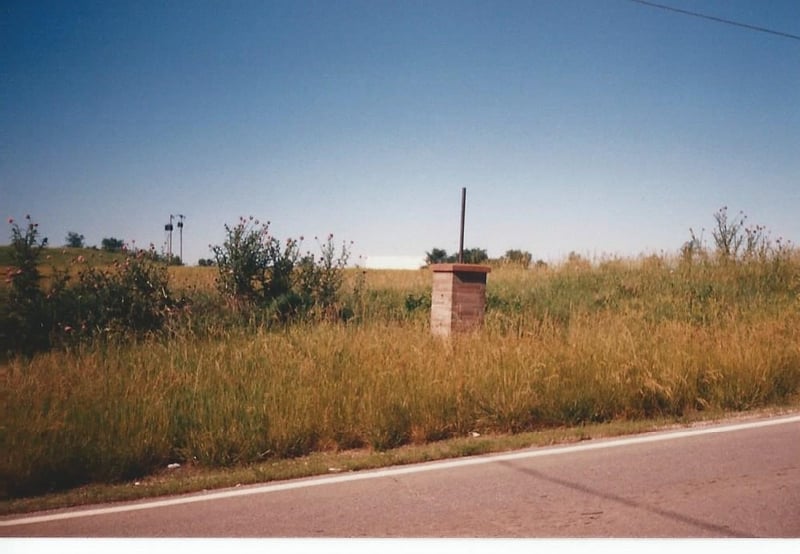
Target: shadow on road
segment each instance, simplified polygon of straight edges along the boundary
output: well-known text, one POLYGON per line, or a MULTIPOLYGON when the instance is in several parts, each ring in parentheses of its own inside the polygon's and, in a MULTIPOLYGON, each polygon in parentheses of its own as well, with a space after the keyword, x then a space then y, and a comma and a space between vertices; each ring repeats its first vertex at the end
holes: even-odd
POLYGON ((581 493, 594 496, 630 507, 638 510, 642 510, 710 532, 717 533, 723 537, 740 538, 754 538, 753 535, 743 534, 726 527, 707 522, 672 511, 641 503, 610 493, 599 491, 580 484, 550 476, 535 470, 516 465, 512 462, 504 461, 499 463, 520 473, 555 484, 566 487, 581 493))

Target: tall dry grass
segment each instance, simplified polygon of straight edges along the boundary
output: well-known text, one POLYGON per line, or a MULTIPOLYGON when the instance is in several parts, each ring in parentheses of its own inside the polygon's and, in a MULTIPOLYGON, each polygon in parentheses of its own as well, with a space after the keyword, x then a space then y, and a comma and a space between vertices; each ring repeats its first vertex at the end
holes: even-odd
POLYGON ((770 265, 683 264, 654 258, 635 261, 610 260, 595 266, 575 264, 553 269, 498 269, 489 275, 489 307, 483 332, 444 340, 430 336, 425 306, 415 301, 430 292, 429 274, 418 272, 352 274, 363 312, 349 324, 304 324, 278 328, 224 326, 201 333, 178 331, 170 337, 124 344, 106 343, 12 360, 2 367, 3 388, 0 477, 2 496, 17 496, 94 481, 112 481, 143 475, 169 462, 191 462, 211 466, 240 464, 322 450, 368 446, 379 450, 477 432, 513 432, 593 421, 681 415, 697 410, 741 410, 796 401, 800 387, 800 265, 795 257, 770 265))

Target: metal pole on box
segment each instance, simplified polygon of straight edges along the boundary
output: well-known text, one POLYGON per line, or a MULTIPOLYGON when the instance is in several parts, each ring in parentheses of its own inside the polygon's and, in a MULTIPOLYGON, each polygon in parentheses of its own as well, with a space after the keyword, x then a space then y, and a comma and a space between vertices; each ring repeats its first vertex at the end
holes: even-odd
POLYGON ((458 260, 459 263, 463 263, 464 241, 465 212, 466 198, 466 188, 462 186, 461 206, 460 229, 459 251, 458 260))

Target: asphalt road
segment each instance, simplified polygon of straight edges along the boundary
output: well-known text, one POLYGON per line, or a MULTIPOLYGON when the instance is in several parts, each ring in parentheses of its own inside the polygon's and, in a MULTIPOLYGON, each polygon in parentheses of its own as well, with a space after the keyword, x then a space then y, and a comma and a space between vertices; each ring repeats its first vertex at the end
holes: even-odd
POLYGON ((614 439, 366 472, 343 474, 153 500, 0 518, 0 536, 47 537, 660 537, 800 537, 800 414, 777 418, 748 420, 614 439))

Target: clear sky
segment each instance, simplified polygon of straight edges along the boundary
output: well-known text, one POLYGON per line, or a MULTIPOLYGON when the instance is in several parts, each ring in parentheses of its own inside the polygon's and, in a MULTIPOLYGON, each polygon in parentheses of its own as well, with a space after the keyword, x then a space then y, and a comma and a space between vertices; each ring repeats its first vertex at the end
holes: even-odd
MULTIPOLYGON (((724 205, 797 244, 800 240, 800 41, 648 7, 626 0, 428 1, 70 1, 4 0, 0 5, 0 213, 20 220, 29 212, 53 245, 63 245, 68 230, 84 234, 90 246, 109 236, 164 249, 169 214, 185 214, 183 259, 193 265, 224 240, 224 225, 248 214, 270 222, 277 237, 327 235, 353 242, 354 255, 422 255, 433 247, 457 251, 461 187, 467 187, 466 247, 484 247, 493 258, 513 248, 531 251, 534 257, 556 262, 572 250, 591 257, 676 252, 689 237, 689 229, 711 228, 714 212, 724 205)), ((800 3, 796 0, 660 0, 665 4, 800 36, 800 3)))

